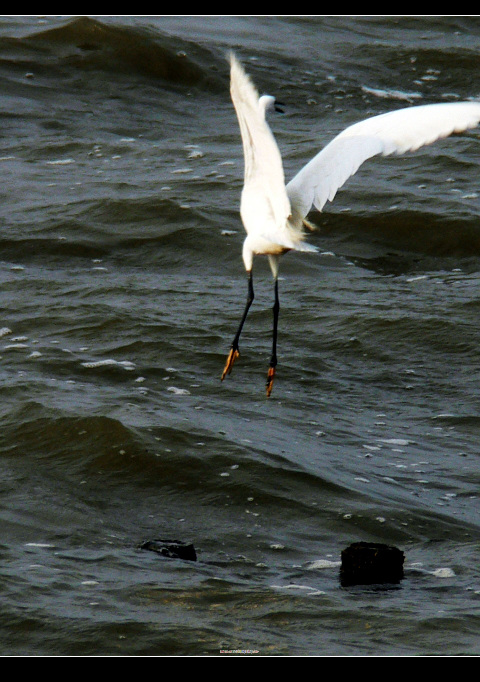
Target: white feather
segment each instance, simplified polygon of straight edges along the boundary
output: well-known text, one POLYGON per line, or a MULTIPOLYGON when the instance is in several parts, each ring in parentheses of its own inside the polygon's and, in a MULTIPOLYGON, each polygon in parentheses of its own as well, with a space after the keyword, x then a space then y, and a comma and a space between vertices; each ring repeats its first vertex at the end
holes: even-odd
POLYGON ((480 102, 461 102, 457 103, 444 103, 411 107, 372 117, 348 127, 336 137, 303 168, 287 185, 287 191, 294 214, 303 219, 314 205, 320 211, 327 201, 333 201, 337 191, 358 169, 363 162, 376 155, 402 154, 432 143, 453 133, 458 133, 476 126, 480 121, 480 102))
POLYGON ((255 87, 235 57, 231 54, 231 95, 239 121, 244 153, 244 186, 242 191, 240 212, 247 235, 248 243, 253 253, 278 253, 279 249, 315 250, 303 243, 303 232, 289 223, 291 208, 285 185, 285 179, 281 155, 274 137, 265 119, 266 111, 275 101, 273 97, 264 96, 260 97, 255 87), (273 244, 276 248, 272 252, 273 244))
POLYGON ((376 155, 404 154, 454 133, 462 132, 480 123, 480 102, 444 103, 410 107, 372 117, 351 125, 338 135, 300 170, 286 186, 281 155, 274 137, 266 120, 266 112, 275 102, 274 98, 266 95, 261 97, 233 53, 230 57, 231 71, 231 95, 240 126, 244 155, 244 186, 242 191, 240 213, 247 235, 242 252, 247 270, 251 269, 254 254, 266 254, 276 257, 286 250, 316 251, 316 248, 305 242, 304 220, 313 206, 321 211, 327 201, 333 201, 338 190, 359 168, 364 161, 376 155))
POLYGON ((239 122, 243 145, 245 168, 240 213, 247 235, 243 245, 243 258, 249 282, 246 306, 223 371, 222 379, 231 372, 234 363, 239 355, 239 337, 254 297, 252 275, 253 259, 256 254, 267 254, 275 283, 274 321, 272 353, 267 380, 267 397, 271 393, 277 361, 276 351, 279 304, 277 275, 280 255, 290 249, 313 251, 317 249, 305 242, 304 221, 313 205, 320 211, 327 201, 332 201, 337 191, 358 169, 363 162, 375 155, 399 154, 415 150, 440 138, 476 126, 480 120, 480 103, 469 102, 411 107, 374 117, 350 126, 337 136, 320 152, 285 186, 284 172, 280 152, 266 120, 266 113, 275 100, 268 96, 259 97, 258 92, 238 61, 231 55, 231 95, 239 122))

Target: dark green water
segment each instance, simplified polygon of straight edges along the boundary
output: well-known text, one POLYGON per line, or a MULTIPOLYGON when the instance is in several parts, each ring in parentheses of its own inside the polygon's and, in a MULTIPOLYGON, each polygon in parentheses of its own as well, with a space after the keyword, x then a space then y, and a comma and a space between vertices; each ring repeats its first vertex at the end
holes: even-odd
POLYGON ((0 20, 0 305, 0 574, 1 578, 0 653, 6 656, 223 656, 225 651, 249 651, 264 656, 384 656, 477 655, 480 650, 479 506, 480 364, 480 207, 479 198, 480 130, 448 139, 406 157, 370 160, 314 221, 320 229, 310 237, 320 254, 288 254, 281 262, 279 364, 272 398, 263 395, 270 352, 272 289, 268 265, 259 259, 255 267, 256 299, 242 337, 241 357, 225 382, 219 380, 247 292, 241 250, 244 235, 238 212, 243 173, 241 139, 229 92, 227 50, 236 50, 260 89, 284 101, 286 113, 271 120, 289 178, 341 129, 365 116, 412 104, 479 97, 480 23, 477 17, 94 17, 4 17, 0 20), (405 579, 392 589, 340 587, 340 552, 358 539, 393 544, 405 551, 405 579), (137 549, 142 540, 164 537, 194 542, 199 561, 184 562, 137 549))

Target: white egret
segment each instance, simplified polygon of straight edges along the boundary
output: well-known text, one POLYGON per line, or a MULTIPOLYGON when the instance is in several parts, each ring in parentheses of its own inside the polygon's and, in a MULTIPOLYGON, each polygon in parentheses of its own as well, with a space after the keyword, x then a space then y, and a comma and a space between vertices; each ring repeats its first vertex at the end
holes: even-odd
POLYGON ((471 101, 414 106, 371 117, 348 127, 338 135, 321 151, 286 185, 281 156, 273 135, 266 121, 266 111, 275 106, 275 98, 267 95, 259 96, 255 87, 234 54, 230 58, 231 74, 231 95, 240 126, 244 155, 244 185, 241 196, 240 214, 247 235, 243 245, 243 259, 248 277, 248 293, 246 306, 230 350, 221 379, 230 373, 239 353, 239 338, 254 296, 252 273, 253 257, 260 254, 268 255, 274 281, 273 331, 272 353, 267 376, 267 396, 271 394, 277 362, 276 348, 279 308, 278 285, 279 256, 290 250, 315 252, 316 248, 305 242, 304 226, 309 227, 306 217, 314 205, 320 212, 327 201, 332 201, 337 191, 358 169, 363 162, 376 155, 401 154, 431 143, 438 139, 475 127, 480 122, 480 102, 471 101))

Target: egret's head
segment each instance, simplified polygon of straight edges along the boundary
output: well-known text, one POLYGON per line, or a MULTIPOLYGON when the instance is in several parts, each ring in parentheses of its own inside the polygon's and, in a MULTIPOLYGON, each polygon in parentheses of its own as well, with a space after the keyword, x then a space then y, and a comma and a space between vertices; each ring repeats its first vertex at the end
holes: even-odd
POLYGON ((267 112, 272 109, 279 112, 283 113, 283 109, 279 107, 281 107, 281 103, 277 101, 275 97, 267 95, 264 95, 259 98, 258 104, 260 109, 265 116, 267 112))

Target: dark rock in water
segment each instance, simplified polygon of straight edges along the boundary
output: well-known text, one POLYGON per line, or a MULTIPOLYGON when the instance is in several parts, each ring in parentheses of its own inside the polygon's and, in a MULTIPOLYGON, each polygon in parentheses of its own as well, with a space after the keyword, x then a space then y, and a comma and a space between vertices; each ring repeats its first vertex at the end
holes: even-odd
POLYGON ((165 557, 183 559, 181 560, 196 561, 197 559, 196 552, 193 544, 175 540, 176 541, 157 539, 143 542, 139 547, 141 549, 149 550, 157 553, 165 557))
POLYGON ((351 545, 342 551, 340 575, 342 586, 381 584, 389 583, 394 584, 399 582, 403 577, 404 552, 395 547, 378 543, 358 542, 351 545))

